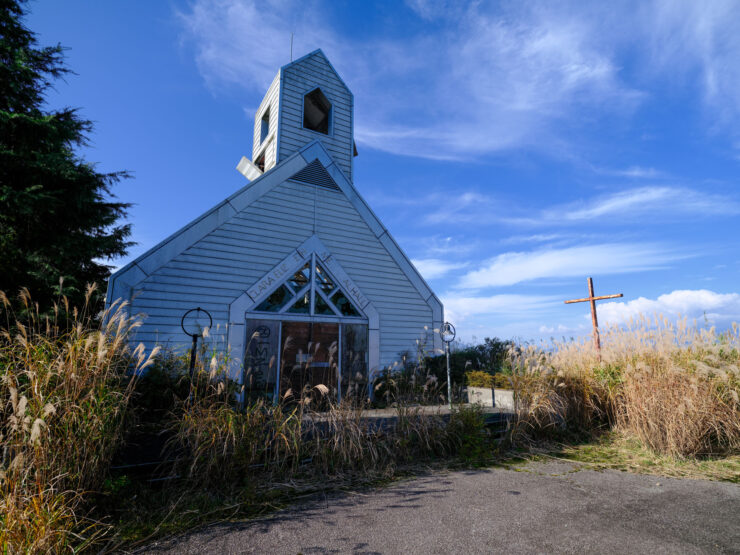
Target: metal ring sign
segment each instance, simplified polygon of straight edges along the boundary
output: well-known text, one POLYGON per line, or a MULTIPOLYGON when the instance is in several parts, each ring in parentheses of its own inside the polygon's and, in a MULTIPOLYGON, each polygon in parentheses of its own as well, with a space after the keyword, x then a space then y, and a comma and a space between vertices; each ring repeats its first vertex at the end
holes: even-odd
POLYGON ((439 333, 441 338, 446 343, 450 343, 455 339, 456 335, 456 331, 454 326, 450 322, 445 322, 441 328, 439 333))
POLYGON ((190 333, 185 327, 185 320, 190 313, 197 312, 199 315, 201 312, 208 316, 209 320, 208 330, 212 327, 213 323, 211 315, 208 311, 199 307, 188 310, 183 316, 181 320, 181 326, 185 334, 191 337, 200 337, 201 333, 198 332, 194 333, 190 333))

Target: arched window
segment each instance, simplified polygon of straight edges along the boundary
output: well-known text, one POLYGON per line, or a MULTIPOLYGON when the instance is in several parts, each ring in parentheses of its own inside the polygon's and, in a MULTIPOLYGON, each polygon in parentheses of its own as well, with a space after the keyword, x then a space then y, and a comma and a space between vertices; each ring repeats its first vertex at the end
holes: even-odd
POLYGON ((304 128, 328 135, 330 127, 331 111, 332 107, 330 103, 319 87, 304 95, 303 122, 304 128))

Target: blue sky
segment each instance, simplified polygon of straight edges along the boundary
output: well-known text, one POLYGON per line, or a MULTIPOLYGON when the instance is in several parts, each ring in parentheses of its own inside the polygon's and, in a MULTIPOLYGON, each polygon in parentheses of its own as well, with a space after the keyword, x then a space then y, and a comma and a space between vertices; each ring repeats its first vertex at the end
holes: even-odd
POLYGON ((290 32, 294 32, 294 57, 321 47, 356 96, 355 130, 360 154, 355 163, 355 184, 444 302, 447 316, 466 340, 489 336, 530 338, 584 335, 590 328, 587 304, 565 306, 562 300, 586 296, 586 276, 594 276, 597 294, 624 293, 623 302, 602 302, 599 319, 618 323, 639 312, 687 315, 723 327, 740 318, 740 32, 740 3, 730 1, 558 2, 457 2, 410 0, 406 2, 195 0, 188 2, 38 2, 31 3, 27 23, 44 44, 64 44, 69 67, 75 71, 48 96, 50 106, 73 105, 96 124, 84 156, 104 171, 128 169, 136 176, 116 188, 119 199, 135 203, 129 215, 137 245, 119 266, 148 249, 246 183, 235 167, 241 156, 250 154, 253 113, 279 66, 290 61, 290 32))

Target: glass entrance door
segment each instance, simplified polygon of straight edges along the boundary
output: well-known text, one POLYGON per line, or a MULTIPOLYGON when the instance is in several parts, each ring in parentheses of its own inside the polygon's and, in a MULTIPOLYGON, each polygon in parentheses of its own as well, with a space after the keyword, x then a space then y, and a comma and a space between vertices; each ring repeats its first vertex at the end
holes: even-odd
POLYGON ((338 394, 339 324, 283 321, 282 325, 281 344, 280 398, 291 392, 293 398, 300 398, 304 389, 312 389, 321 384, 329 389, 328 397, 336 399, 338 394))
POLYGON ((245 356, 242 379, 248 397, 265 397, 275 402, 284 397, 289 390, 294 400, 300 398, 303 388, 314 388, 318 385, 326 386, 329 390, 328 395, 334 400, 349 398, 359 401, 367 398, 370 393, 368 379, 368 324, 349 322, 317 322, 268 319, 263 316, 255 318, 250 315, 247 319, 245 356))

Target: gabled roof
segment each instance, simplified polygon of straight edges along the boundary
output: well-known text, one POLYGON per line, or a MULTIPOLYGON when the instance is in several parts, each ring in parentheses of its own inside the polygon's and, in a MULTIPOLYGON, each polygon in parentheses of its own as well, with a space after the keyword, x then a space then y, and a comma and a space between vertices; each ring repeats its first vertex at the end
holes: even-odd
POLYGON ((327 56, 323 53, 322 49, 319 48, 281 67, 280 72, 281 78, 284 71, 289 68, 295 65, 299 64, 305 60, 315 55, 320 55, 326 63, 331 69, 349 94, 353 96, 351 91, 334 67, 329 60, 327 56))
POLYGON ((262 196, 285 181, 292 178, 308 167, 315 171, 317 161, 353 206, 425 301, 436 308, 441 320, 442 305, 425 281, 339 167, 319 140, 310 143, 178 231, 111 275, 107 293, 108 306, 115 298, 129 296, 121 294, 122 288, 133 286, 140 282, 262 196))

